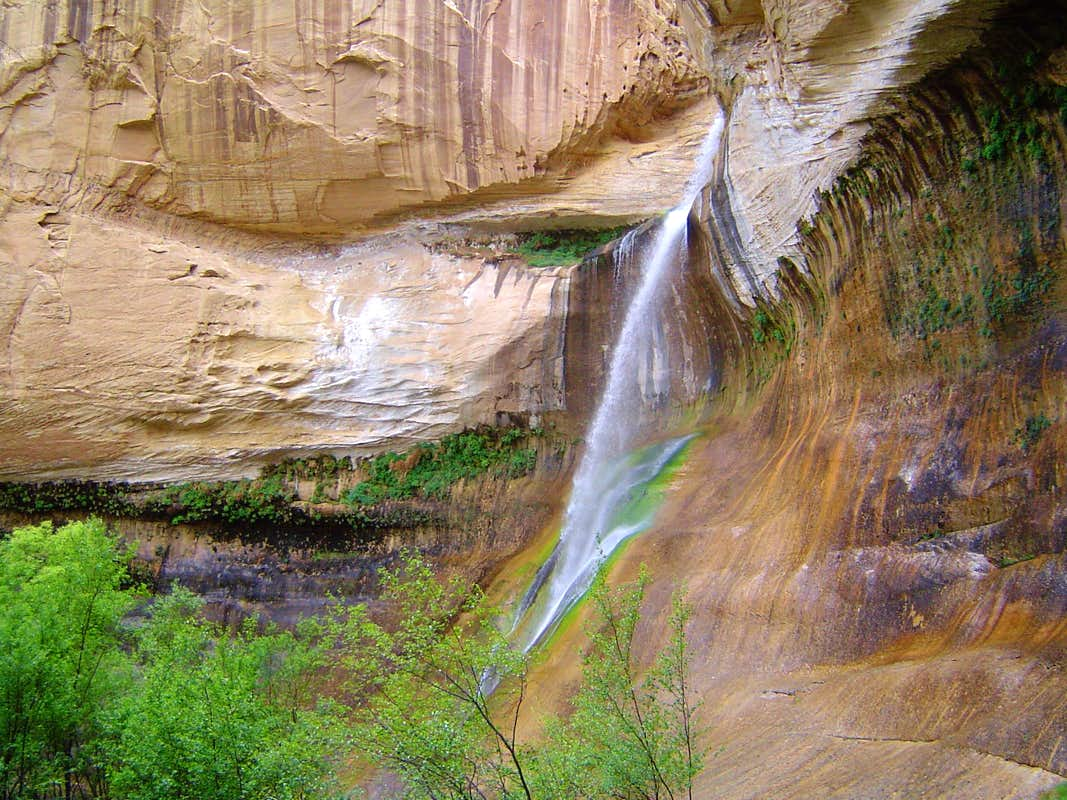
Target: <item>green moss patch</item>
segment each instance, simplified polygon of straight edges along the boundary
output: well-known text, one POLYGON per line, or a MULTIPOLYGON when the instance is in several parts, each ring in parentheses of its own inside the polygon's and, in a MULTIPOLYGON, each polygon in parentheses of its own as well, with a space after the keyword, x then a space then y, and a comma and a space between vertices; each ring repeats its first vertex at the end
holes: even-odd
POLYGON ((591 230, 572 229, 551 231, 542 231, 520 234, 516 251, 525 258, 530 265, 539 267, 571 265, 578 263, 591 252, 624 234, 629 229, 623 226, 609 229, 591 230))
POLYGON ((443 500, 458 481, 488 475, 508 479, 530 474, 537 463, 537 449, 532 443, 545 435, 541 429, 511 428, 482 428, 452 435, 435 442, 422 444, 403 454, 389 452, 354 464, 350 458, 321 455, 285 461, 265 467, 258 478, 226 481, 196 481, 170 485, 117 482, 63 481, 32 483, 0 483, 0 510, 29 514, 56 512, 96 513, 112 517, 166 519, 172 524, 214 522, 237 527, 319 525, 328 521, 358 528, 411 527, 428 522, 440 514, 427 505, 402 502, 406 500, 443 500), (315 506, 327 502, 361 476, 362 480, 341 495, 345 509, 315 506), (300 481, 316 481, 310 503, 302 503, 298 491, 300 481))
POLYGON ((421 444, 404 454, 389 452, 375 457, 363 466, 369 476, 343 495, 342 502, 354 507, 370 506, 389 500, 401 500, 415 498, 443 498, 457 482, 490 474, 500 477, 517 478, 533 472, 537 456, 536 448, 525 446, 530 439, 542 436, 542 431, 513 428, 505 430, 482 428, 448 436, 437 442, 421 444))

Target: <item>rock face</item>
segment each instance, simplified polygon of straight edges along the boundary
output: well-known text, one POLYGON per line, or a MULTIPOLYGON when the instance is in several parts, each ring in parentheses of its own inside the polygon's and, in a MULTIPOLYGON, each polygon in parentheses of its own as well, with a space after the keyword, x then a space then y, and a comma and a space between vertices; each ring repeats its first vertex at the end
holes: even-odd
POLYGON ((522 264, 434 252, 405 235, 312 254, 241 257, 212 243, 198 245, 75 214, 10 211, 2 236, 8 257, 0 322, 8 334, 2 345, 4 400, 0 408, 0 430, 6 441, 1 477, 70 476, 140 479, 222 476, 250 470, 258 454, 314 449, 365 452, 434 437, 465 422, 492 422, 501 414, 558 409, 563 399, 562 338, 569 280, 565 270, 527 268, 522 264))
POLYGON ((424 245, 443 231, 438 222, 328 250, 236 232, 217 223, 252 229, 353 235, 407 209, 457 199, 468 204, 524 194, 529 218, 545 218, 544 192, 563 192, 573 217, 641 218, 671 203, 698 125, 679 139, 655 118, 690 105, 706 82, 683 46, 681 29, 652 3, 367 3, 321 14, 308 6, 179 4, 107 6, 75 3, 11 5, 0 22, 5 51, 0 86, 0 159, 2 178, 0 429, 6 441, 0 477, 27 479, 70 476, 143 479, 247 474, 259 454, 283 455, 304 448, 356 451, 395 447, 512 413, 537 414, 562 407, 562 349, 568 285, 566 270, 530 270, 487 254, 458 258, 424 245), (603 144, 615 160, 641 157, 647 192, 638 204, 619 187, 610 210, 572 178, 603 144))
MULTIPOLYGON (((739 298, 709 311, 737 338, 721 337, 722 392, 657 527, 625 553, 615 578, 632 577, 643 562, 662 579, 652 590, 641 642, 657 642, 675 584, 684 577, 692 603, 693 683, 702 697, 711 753, 696 795, 710 797, 1034 797, 1067 777, 1064 656, 1067 651, 1067 506, 1063 492, 1064 406, 1067 390, 1066 130, 1063 34, 1043 35, 1040 19, 1063 12, 1062 5, 1020 5, 1007 10, 973 53, 904 94, 885 99, 890 113, 872 123, 860 162, 824 194, 798 245, 810 275, 785 266, 779 274, 781 301, 737 317, 739 298)), ((575 671, 569 652, 581 645, 576 625, 545 665, 538 685, 553 687, 575 671)), ((704 232, 713 246, 723 230, 720 219, 704 232)))
MULTIPOLYGON (((567 313, 567 271, 529 271, 486 254, 455 259, 425 245, 443 236, 534 227, 598 226, 647 217, 674 205, 717 102, 731 111, 719 182, 704 213, 718 233, 710 242, 724 269, 702 282, 729 281, 728 302, 750 303, 762 292, 776 293, 779 256, 804 264, 794 225, 853 154, 880 99, 956 53, 980 26, 987 4, 764 2, 445 2, 367 3, 321 11, 305 5, 198 3, 97 5, 74 1, 48 5, 12 3, 0 22, 5 51, 0 78, 1 215, 0 432, 7 442, 0 478, 170 478, 247 473, 256 459, 308 448, 362 450, 396 446, 515 412, 535 415, 564 408, 564 317, 598 319, 582 291, 567 313), (329 250, 232 228, 352 237, 355 232, 389 228, 391 232, 329 250)), ((688 397, 705 384, 702 366, 688 375, 688 397)), ((584 335, 590 353, 605 345, 604 330, 584 335)), ((569 378, 579 387, 597 380, 582 367, 569 378)), ((571 364, 593 363, 578 352, 571 364)))
POLYGON ((751 306, 760 294, 776 294, 778 259, 781 255, 803 264, 803 255, 797 247, 796 223, 814 211, 813 195, 830 187, 838 174, 854 159, 871 120, 885 111, 884 100, 972 45, 999 2, 992 0, 965 3, 862 0, 829 3, 818 0, 766 0, 759 2, 711 2, 711 8, 723 25, 695 33, 692 38, 703 45, 706 62, 721 95, 730 98, 730 121, 721 188, 711 197, 724 267, 741 301, 751 306))
MULTIPOLYGON (((655 644, 672 583, 687 580, 694 603, 694 685, 704 699, 712 751, 698 793, 716 797, 1032 797, 1067 774, 1065 419, 1067 393, 1065 56, 1062 3, 926 0, 686 0, 541 3, 408 0, 346 7, 199 4, 11 4, 2 19, 0 270, 0 478, 227 476, 284 453, 388 449, 501 416, 547 415, 573 435, 594 406, 610 334, 640 266, 615 249, 575 267, 535 269, 491 246, 512 230, 612 225, 647 218, 675 203, 715 106, 730 119, 713 182, 691 217, 687 272, 677 277, 648 362, 704 433, 655 529, 620 558, 617 576, 647 561, 657 577, 640 643, 655 644)), ((275 580, 283 604, 308 600, 320 583, 315 550, 285 555, 156 532, 172 546, 174 573, 193 583, 205 572, 244 588, 275 580)), ((580 635, 567 630, 531 684, 546 705, 577 675, 580 635)), ((531 522, 512 538, 469 544, 482 574, 533 534, 531 522)), ((374 546, 345 568, 364 593, 374 546)))
POLYGON ((308 3, 131 3, 105 7, 73 0, 47 6, 27 2, 6 9, 0 36, 6 44, 3 90, 6 132, 0 151, 9 178, 21 193, 40 194, 60 182, 120 194, 173 213, 251 227, 282 230, 347 232, 404 208, 546 176, 550 163, 582 157, 621 123, 632 127, 679 102, 678 95, 697 88, 700 78, 667 14, 647 0, 601 2, 359 2, 323 9, 308 3))

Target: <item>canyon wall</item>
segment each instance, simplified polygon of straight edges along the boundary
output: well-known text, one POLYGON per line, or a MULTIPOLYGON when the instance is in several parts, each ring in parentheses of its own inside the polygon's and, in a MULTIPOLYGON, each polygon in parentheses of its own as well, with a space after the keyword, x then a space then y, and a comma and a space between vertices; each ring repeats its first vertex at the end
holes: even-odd
POLYGON ((0 151, 12 189, 35 197, 83 192, 99 197, 116 195, 176 214, 258 229, 350 233, 402 209, 502 186, 507 191, 546 176, 553 161, 570 162, 594 152, 598 139, 614 134, 616 125, 636 126, 681 103, 702 81, 666 8, 641 0, 607 2, 432 2, 317 4, 138 2, 106 6, 75 0, 53 4, 17 3, 6 9, 0 36, 5 43, 3 89, 6 133, 0 151))
MULTIPOLYGON (((655 527, 621 556, 615 579, 648 562, 656 578, 639 642, 652 651, 675 584, 686 583, 696 611, 690 633, 709 753, 701 797, 1033 797, 1067 775, 1065 427, 1064 202, 1067 84, 1060 3, 923 0, 497 3, 412 1, 346 7, 162 3, 10 5, 2 25, 0 232, 0 479, 238 476, 288 454, 390 450, 481 422, 545 420, 578 437, 602 382, 610 330, 635 282, 637 263, 610 249, 572 267, 532 267, 514 252, 515 231, 635 224, 673 206, 715 109, 729 116, 715 176, 690 218, 686 269, 675 277, 657 356, 668 363, 673 402, 662 409, 663 425, 698 424, 702 433, 655 527)), ((353 555, 164 527, 144 531, 147 559, 207 591, 230 586, 220 608, 278 602, 282 620, 326 584, 353 576, 352 593, 368 594, 370 569, 401 541, 347 542, 353 555)), ((513 585, 543 540, 501 567, 557 509, 567 461, 517 489, 471 485, 470 515, 410 538, 445 561, 513 585)), ((578 674, 581 626, 571 626, 539 663, 532 684, 542 706, 559 702, 578 674)))
POLYGON ((6 291, 0 310, 7 336, 0 350, 3 365, 0 429, 6 441, 0 478, 77 477, 154 480, 248 475, 263 458, 333 450, 356 454, 405 446, 472 423, 490 422, 514 412, 537 413, 562 406, 562 340, 569 282, 565 271, 435 251, 407 235, 318 252, 245 255, 222 250, 217 243, 188 242, 124 224, 37 209, 10 210, 1 237, 13 259, 3 274, 6 291))
MULTIPOLYGON (((726 363, 708 425, 655 528, 627 551, 614 578, 632 577, 643 562, 659 577, 650 599, 646 641, 657 642, 673 589, 684 580, 693 606, 694 681, 702 697, 711 753, 699 787, 701 797, 1035 797, 1067 776, 1064 656, 1067 651, 1067 511, 1063 494, 1067 389, 1065 211, 1067 91, 1062 33, 1041 25, 1042 19, 1064 13, 1060 4, 1018 4, 1006 10, 970 54, 891 99, 864 139, 861 159, 820 196, 818 211, 797 225, 804 272, 786 261, 779 274, 779 298, 736 320, 740 297, 717 313, 726 363)), ((545 673, 574 674, 565 653, 580 637, 573 630, 544 667, 545 673)), ((709 221, 704 234, 712 253, 722 225, 709 221)))
MULTIPOLYGON (((608 226, 652 217, 675 203, 717 104, 731 112, 717 188, 710 197, 722 270, 705 279, 730 283, 730 303, 776 293, 779 256, 803 263, 794 225, 850 159, 881 100, 963 49, 988 14, 987 3, 722 3, 633 1, 405 3, 310 6, 303 4, 124 3, 105 5, 72 2, 8 4, 0 24, 0 216, 0 433, 6 441, 0 479, 172 479, 250 474, 263 461, 310 450, 364 454, 515 414, 586 413, 563 373, 566 318, 597 317, 580 289, 569 303, 569 269, 527 269, 492 250, 455 246, 518 229, 608 226)), ((596 389, 598 363, 581 350, 572 356, 571 386, 596 389)), ((589 352, 601 350, 608 333, 595 330, 589 352)), ((692 374, 687 400, 708 378, 692 374)))

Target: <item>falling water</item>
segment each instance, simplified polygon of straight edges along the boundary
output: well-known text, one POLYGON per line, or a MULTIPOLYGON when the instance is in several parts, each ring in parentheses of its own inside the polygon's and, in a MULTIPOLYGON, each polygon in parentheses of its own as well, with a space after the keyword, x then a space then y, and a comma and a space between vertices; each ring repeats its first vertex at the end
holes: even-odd
MULTIPOLYGON (((645 338, 639 334, 653 329, 662 288, 685 240, 689 210, 710 178, 714 159, 721 139, 724 121, 718 113, 701 147, 695 168, 686 185, 682 201, 663 217, 646 261, 640 285, 628 309, 609 366, 606 387, 587 437, 587 449, 577 470, 558 545, 538 573, 520 605, 516 619, 524 649, 532 648, 589 586, 600 564, 624 539, 646 526, 650 520, 625 520, 618 517, 634 491, 649 483, 685 445, 687 438, 672 440, 625 457, 632 445, 641 412, 641 393, 633 391, 633 377, 638 376, 645 338)), ((633 233, 620 243, 619 249, 633 250, 633 233)))

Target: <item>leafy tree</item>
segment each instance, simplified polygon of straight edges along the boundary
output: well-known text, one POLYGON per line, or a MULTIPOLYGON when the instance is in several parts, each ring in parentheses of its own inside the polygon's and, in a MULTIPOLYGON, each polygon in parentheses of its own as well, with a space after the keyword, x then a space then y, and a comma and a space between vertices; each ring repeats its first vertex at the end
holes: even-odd
POLYGON ((352 690, 363 698, 354 709, 354 740, 374 763, 399 775, 407 788, 406 798, 434 800, 450 799, 531 797, 524 759, 517 742, 519 716, 526 690, 526 658, 513 649, 494 625, 494 612, 479 589, 456 579, 441 585, 423 559, 407 554, 400 569, 381 573, 385 598, 395 604, 397 623, 391 630, 371 621, 363 612, 348 620, 343 629, 345 660, 352 690))
POLYGON ((274 631, 259 634, 252 618, 233 637, 197 616, 203 602, 186 590, 178 588, 155 603, 151 620, 137 636, 136 657, 142 665, 136 687, 111 715, 112 739, 108 748, 114 796, 131 800, 230 800, 323 798, 330 795, 328 754, 341 748, 342 741, 334 708, 314 702, 322 689, 320 677, 329 655, 318 625, 311 623, 298 635, 274 631))
POLYGON ((629 800, 692 797, 692 781, 702 764, 702 752, 695 746, 694 703, 688 675, 689 653, 685 633, 690 608, 677 596, 672 605, 669 640, 642 680, 634 652, 634 638, 649 577, 644 572, 636 586, 612 592, 599 582, 590 594, 597 619, 589 629, 591 646, 584 660, 583 681, 568 719, 548 718, 539 744, 522 745, 520 712, 526 693, 527 661, 496 628, 494 611, 478 589, 457 581, 439 585, 425 562, 408 555, 401 570, 384 572, 385 596, 398 606, 398 623, 392 632, 364 618, 346 628, 347 668, 355 685, 367 693, 356 713, 354 737, 373 762, 394 772, 405 782, 406 797, 427 800, 490 798, 619 798, 629 800))
POLYGON ((612 593, 598 583, 590 596, 598 616, 584 664, 584 680, 568 719, 549 719, 541 742, 523 745, 520 714, 526 694, 527 659, 497 630, 495 612, 479 589, 458 581, 438 583, 426 562, 412 555, 381 579, 394 618, 388 627, 371 620, 365 607, 336 609, 323 619, 307 621, 294 632, 261 631, 253 618, 234 635, 201 618, 202 602, 181 588, 155 601, 149 617, 135 630, 120 625, 137 598, 125 585, 127 557, 96 519, 53 528, 48 524, 16 530, 0 549, 0 799, 110 797, 116 800, 301 800, 337 794, 330 777, 336 755, 357 746, 371 764, 399 776, 409 800, 576 798, 679 798, 690 791, 702 755, 695 749, 685 630, 689 609, 677 598, 672 609, 669 641, 641 680, 632 647, 648 575, 634 587, 612 593), (346 680, 351 708, 323 699, 341 679, 346 680))
POLYGON ((611 592, 601 580, 592 587, 590 598, 597 615, 588 629, 591 645, 583 660, 583 682, 573 701, 573 713, 567 721, 550 720, 545 744, 536 751, 541 796, 633 800, 692 798, 692 781, 702 767, 703 751, 697 747, 693 716, 697 708, 689 681, 689 650, 685 630, 692 612, 679 593, 672 599, 668 641, 642 680, 634 651, 634 641, 649 576, 643 569, 636 584, 611 592))
POLYGON ((99 520, 69 523, 54 531, 50 523, 17 529, 0 544, 0 798, 72 797, 83 792, 97 793, 104 779, 95 761, 94 745, 100 732, 100 711, 121 689, 125 658, 119 646, 119 622, 135 601, 132 592, 125 588, 127 556, 121 553, 99 520))

